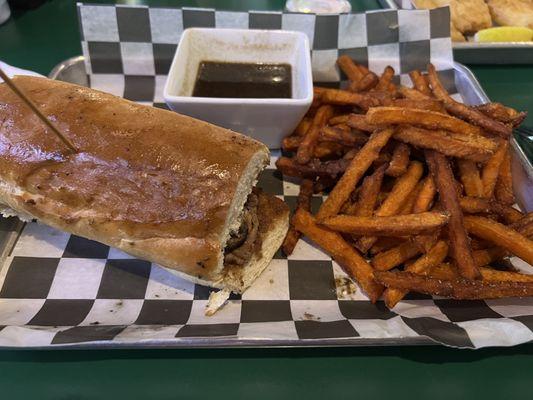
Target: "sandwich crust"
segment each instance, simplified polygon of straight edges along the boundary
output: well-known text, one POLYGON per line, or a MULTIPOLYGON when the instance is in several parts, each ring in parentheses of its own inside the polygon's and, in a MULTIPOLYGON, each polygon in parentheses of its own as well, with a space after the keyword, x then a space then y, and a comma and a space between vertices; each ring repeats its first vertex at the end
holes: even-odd
POLYGON ((132 254, 180 271, 207 282, 222 280, 222 251, 234 198, 244 177, 252 168, 256 172, 268 162, 268 151, 264 145, 243 135, 200 121, 168 111, 140 105, 108 94, 74 85, 41 78, 18 76, 13 80, 75 145, 79 152, 73 155, 37 118, 5 84, 0 84, 0 201, 19 213, 28 214, 53 227, 108 244, 132 254))

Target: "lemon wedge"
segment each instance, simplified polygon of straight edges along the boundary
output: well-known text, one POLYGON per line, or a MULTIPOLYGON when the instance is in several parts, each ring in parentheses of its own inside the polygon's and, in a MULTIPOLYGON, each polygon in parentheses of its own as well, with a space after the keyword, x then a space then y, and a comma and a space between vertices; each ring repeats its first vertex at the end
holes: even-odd
POLYGON ((518 42, 533 41, 533 29, 525 27, 510 27, 507 26, 503 27, 497 27, 485 29, 479 31, 475 34, 474 38, 475 42, 518 42))

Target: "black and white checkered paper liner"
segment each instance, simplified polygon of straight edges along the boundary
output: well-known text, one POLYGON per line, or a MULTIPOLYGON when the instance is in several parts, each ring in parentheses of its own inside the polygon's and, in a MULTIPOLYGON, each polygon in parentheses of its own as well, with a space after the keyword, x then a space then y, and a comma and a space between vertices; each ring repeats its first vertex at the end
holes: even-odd
MULTIPOLYGON (((486 346, 517 344, 533 340, 533 299, 463 302, 412 294, 390 311, 380 301, 373 306, 358 288, 353 294, 345 294, 346 275, 332 259, 306 240, 300 240, 293 254, 286 259, 279 253, 251 288, 241 296, 233 295, 227 305, 212 317, 203 315, 210 289, 183 280, 164 268, 129 256, 113 248, 35 223, 27 223, 0 271, 0 346, 45 347, 52 345, 165 345, 268 344, 303 345, 311 343, 414 343, 423 337, 451 346, 480 348, 486 346)), ((306 32, 311 40, 315 79, 325 83, 343 80, 334 66, 338 54, 348 53, 378 72, 391 63, 402 75, 414 68, 423 68, 429 60, 437 64, 445 77, 451 65, 448 14, 442 10, 405 12, 389 11, 337 16, 245 12, 239 13, 210 10, 81 5, 79 9, 83 47, 92 86, 146 104, 162 105, 161 91, 171 59, 183 29, 194 26, 290 29, 306 32)), ((274 153, 269 167, 260 175, 259 186, 284 200, 294 208, 299 187, 275 171, 274 162, 278 154, 274 153)), ((324 199, 317 195, 312 201, 315 212, 324 199)))

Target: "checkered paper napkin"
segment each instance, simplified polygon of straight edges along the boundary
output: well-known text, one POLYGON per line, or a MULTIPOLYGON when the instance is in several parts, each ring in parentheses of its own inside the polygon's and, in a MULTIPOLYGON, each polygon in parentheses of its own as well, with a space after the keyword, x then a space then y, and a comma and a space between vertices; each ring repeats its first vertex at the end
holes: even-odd
MULTIPOLYGON (((203 316, 210 289, 180 279, 170 271, 146 261, 135 259, 113 248, 35 223, 27 223, 8 256, 0 273, 0 346, 41 347, 64 345, 100 346, 267 345, 420 343, 427 338, 450 346, 475 348, 494 345, 513 345, 533 340, 533 303, 532 299, 464 302, 412 294, 390 311, 381 302, 372 305, 363 293, 349 281, 340 267, 328 256, 305 239, 300 241, 292 255, 286 258, 279 253, 252 287, 241 296, 232 295, 228 304, 212 317, 203 316)), ((404 83, 405 73, 415 68, 423 69, 428 61, 435 63, 453 90, 452 58, 447 9, 427 11, 386 11, 335 16, 249 12, 229 12, 200 9, 170 9, 138 7, 79 5, 83 49, 92 86, 142 103, 163 107, 162 88, 174 52, 183 29, 194 26, 303 30, 311 40, 314 80, 337 85, 344 80, 334 65, 339 54, 349 54, 378 73, 389 63, 401 74, 396 78, 404 83)), ((275 171, 274 162, 279 153, 274 152, 270 165, 260 176, 259 186, 295 207, 298 186, 275 171)), ((315 212, 324 199, 316 195, 312 200, 315 212)))

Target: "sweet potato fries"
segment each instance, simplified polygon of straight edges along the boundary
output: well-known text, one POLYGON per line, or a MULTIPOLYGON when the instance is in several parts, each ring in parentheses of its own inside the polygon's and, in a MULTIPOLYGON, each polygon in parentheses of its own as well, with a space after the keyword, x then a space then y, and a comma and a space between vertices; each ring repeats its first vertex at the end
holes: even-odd
POLYGON ((507 257, 516 256, 531 264, 533 260, 533 214, 525 215, 514 207, 509 140, 512 130, 525 118, 525 114, 497 103, 473 107, 457 102, 446 92, 433 65, 429 65, 427 74, 420 71, 410 72, 413 87, 399 86, 394 83, 394 70, 387 66, 380 76, 345 55, 336 62, 349 81, 346 89, 316 88, 313 105, 294 133, 283 141, 284 150, 294 155, 279 158, 276 164, 282 174, 303 179, 299 199, 283 249, 287 255, 292 252, 300 235, 305 235, 330 255, 374 302, 382 295, 386 305, 392 308, 410 291, 461 299, 481 299, 533 295, 533 275, 501 269, 507 257), (312 193, 329 194, 314 216, 309 209, 312 193))

